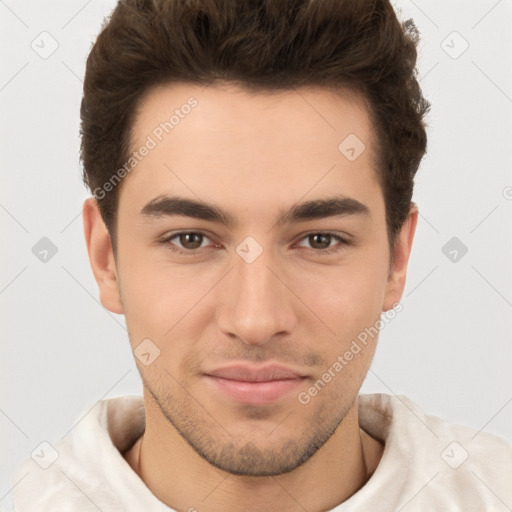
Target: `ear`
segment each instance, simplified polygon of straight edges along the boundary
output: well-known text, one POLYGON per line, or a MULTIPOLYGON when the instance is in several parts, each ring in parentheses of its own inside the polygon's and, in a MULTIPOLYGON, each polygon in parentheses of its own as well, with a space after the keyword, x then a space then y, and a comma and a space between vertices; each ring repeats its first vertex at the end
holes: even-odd
POLYGON ((383 312, 390 310, 400 301, 405 287, 407 267, 417 223, 418 213, 418 207, 412 202, 408 216, 401 229, 394 243, 392 264, 390 269, 383 308, 383 312))
POLYGON ((83 208, 83 219, 84 231, 91 267, 95 278, 99 288, 100 300, 103 306, 111 312, 119 314, 123 314, 123 309, 119 289, 119 284, 115 260, 110 236, 101 215, 97 200, 93 197, 85 200, 83 208))

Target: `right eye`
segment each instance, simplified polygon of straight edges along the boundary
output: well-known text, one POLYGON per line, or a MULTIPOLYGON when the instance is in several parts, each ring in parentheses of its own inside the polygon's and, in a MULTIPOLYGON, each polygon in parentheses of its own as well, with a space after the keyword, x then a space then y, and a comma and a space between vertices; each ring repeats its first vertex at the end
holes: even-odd
POLYGON ((173 233, 161 239, 161 243, 167 245, 171 251, 189 256, 201 253, 200 249, 205 249, 201 246, 205 238, 209 239, 205 233, 196 231, 182 231, 180 232, 173 233), (175 238, 180 245, 176 246, 176 243, 172 242, 175 238))

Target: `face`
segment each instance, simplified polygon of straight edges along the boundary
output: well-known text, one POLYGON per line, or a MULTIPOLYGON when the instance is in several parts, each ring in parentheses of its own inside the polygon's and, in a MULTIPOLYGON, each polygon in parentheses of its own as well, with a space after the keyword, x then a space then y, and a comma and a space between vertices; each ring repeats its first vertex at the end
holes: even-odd
POLYGON ((123 181, 119 197, 115 286, 103 285, 102 302, 111 310, 125 314, 132 349, 143 357, 136 360, 147 393, 156 406, 146 414, 159 415, 209 463, 237 475, 276 475, 294 469, 311 457, 332 435, 354 403, 374 354, 376 336, 362 343, 361 333, 375 325, 382 311, 390 309, 400 298, 403 282, 391 271, 383 195, 372 165, 371 125, 363 103, 355 95, 337 96, 319 88, 275 93, 253 93, 228 85, 205 88, 176 84, 152 90, 143 101, 133 128, 133 148, 151 147, 123 181), (178 108, 171 128, 164 124, 178 108))

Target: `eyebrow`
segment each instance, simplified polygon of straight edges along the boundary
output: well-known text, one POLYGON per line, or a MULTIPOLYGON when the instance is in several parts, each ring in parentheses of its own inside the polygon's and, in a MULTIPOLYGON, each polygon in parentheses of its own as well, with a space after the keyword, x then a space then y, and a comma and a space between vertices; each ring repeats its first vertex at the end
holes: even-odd
MULTIPOLYGON (((215 205, 179 196, 160 195, 153 199, 142 208, 140 215, 147 218, 160 218, 170 216, 184 216, 219 223, 230 229, 236 227, 237 223, 234 216, 215 205)), ((281 212, 275 225, 289 224, 332 217, 342 217, 355 215, 362 216, 370 216, 370 211, 367 206, 355 199, 341 195, 328 198, 312 200, 294 205, 287 210, 281 212)))

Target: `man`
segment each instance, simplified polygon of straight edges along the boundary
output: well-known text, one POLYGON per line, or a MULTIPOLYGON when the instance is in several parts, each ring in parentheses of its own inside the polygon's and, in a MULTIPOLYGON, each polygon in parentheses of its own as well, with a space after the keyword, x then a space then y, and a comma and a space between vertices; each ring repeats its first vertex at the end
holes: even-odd
POLYGON ((401 25, 388 1, 297 0, 231 1, 121 0, 96 41, 88 59, 81 112, 84 179, 94 196, 85 202, 83 215, 86 241, 102 304, 112 312, 125 315, 131 345, 144 385, 144 396, 101 400, 55 449, 59 457, 44 470, 29 459, 18 471, 27 475, 15 489, 16 510, 191 511, 290 511, 505 510, 512 507, 512 450, 499 438, 426 415, 407 397, 358 394, 374 355, 379 329, 399 309, 418 215, 412 196, 414 176, 427 147, 423 117, 429 109, 415 78, 417 33, 411 21, 401 25))

